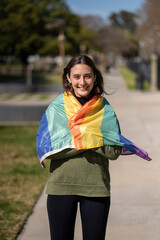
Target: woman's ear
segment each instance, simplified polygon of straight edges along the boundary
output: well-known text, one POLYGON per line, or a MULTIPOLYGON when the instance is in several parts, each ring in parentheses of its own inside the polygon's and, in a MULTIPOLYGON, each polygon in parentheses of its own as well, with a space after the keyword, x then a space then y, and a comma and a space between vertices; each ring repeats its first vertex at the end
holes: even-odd
POLYGON ((67 75, 67 79, 69 82, 70 84, 71 82, 68 72, 67 75))

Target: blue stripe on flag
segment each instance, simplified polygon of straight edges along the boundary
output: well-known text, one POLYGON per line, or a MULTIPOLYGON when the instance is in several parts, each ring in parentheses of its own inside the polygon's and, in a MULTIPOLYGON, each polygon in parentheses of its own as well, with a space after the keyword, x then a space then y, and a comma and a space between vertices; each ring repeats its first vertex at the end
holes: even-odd
POLYGON ((48 127, 48 123, 46 115, 46 113, 44 113, 43 117, 42 115, 41 123, 38 130, 36 138, 37 142, 37 153, 39 158, 40 158, 45 154, 48 152, 52 151, 51 141, 50 139, 50 135, 48 127))

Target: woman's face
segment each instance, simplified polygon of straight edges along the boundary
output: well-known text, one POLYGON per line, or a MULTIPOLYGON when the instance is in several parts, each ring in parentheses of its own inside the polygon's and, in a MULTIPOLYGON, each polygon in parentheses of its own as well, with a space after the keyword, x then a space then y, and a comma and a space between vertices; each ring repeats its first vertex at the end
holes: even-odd
POLYGON ((96 77, 93 72, 92 68, 89 66, 85 64, 77 64, 73 66, 70 71, 70 77, 68 74, 67 77, 68 81, 71 83, 75 94, 78 97, 88 97, 94 85, 94 84, 96 77))

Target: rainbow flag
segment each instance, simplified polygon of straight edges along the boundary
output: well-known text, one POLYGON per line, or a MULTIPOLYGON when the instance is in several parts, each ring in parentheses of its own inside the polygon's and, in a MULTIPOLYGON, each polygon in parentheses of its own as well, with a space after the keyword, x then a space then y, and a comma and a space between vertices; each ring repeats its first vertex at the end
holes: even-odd
POLYGON ((69 92, 64 92, 55 99, 49 106, 42 117, 41 121, 36 138, 37 140, 37 152, 41 163, 43 163, 43 160, 49 157, 54 154, 62 151, 68 148, 75 148, 76 150, 89 149, 99 147, 106 145, 115 145, 122 146, 122 154, 135 154, 147 160, 151 160, 146 151, 143 150, 137 146, 129 140, 122 136, 120 130, 119 123, 115 113, 113 109, 109 103, 104 97, 100 96, 95 96, 90 99, 87 103, 82 106, 76 98, 69 92))

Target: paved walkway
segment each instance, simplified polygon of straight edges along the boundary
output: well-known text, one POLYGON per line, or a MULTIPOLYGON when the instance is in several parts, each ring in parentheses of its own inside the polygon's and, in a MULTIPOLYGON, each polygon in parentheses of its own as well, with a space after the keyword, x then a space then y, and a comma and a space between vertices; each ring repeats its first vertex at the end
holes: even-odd
POLYGON ((0 94, 0 113, 1 111, 0 118, 0 124, 15 124, 19 123, 22 124, 26 124, 26 122, 31 123, 35 123, 39 122, 44 112, 47 107, 60 92, 55 91, 52 93, 30 93, 26 93, 14 94, 6 93, 0 94))
MULTIPOLYGON (((122 134, 134 142, 142 148, 148 151, 153 160, 154 161, 149 162, 136 156, 122 156, 116 161, 110 161, 111 182, 112 190, 112 202, 107 231, 107 240, 159 240, 160 236, 160 163, 159 159, 160 153, 160 92, 128 92, 121 77, 117 71, 113 71, 105 77, 107 77, 106 90, 109 92, 117 91, 114 94, 107 96, 107 98, 115 110, 120 121, 122 134)), ((43 193, 36 205, 22 232, 18 238, 18 240, 49 240, 49 232, 46 208, 46 195, 43 193)), ((78 214, 75 235, 75 240, 82 240, 79 212, 78 214)))

